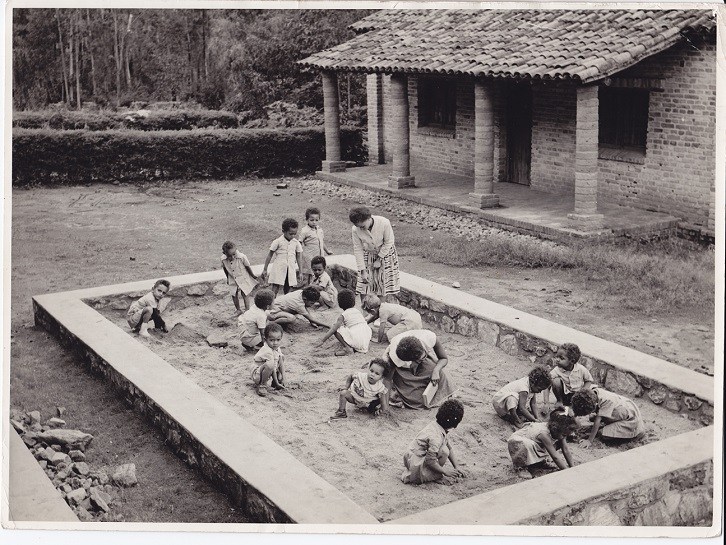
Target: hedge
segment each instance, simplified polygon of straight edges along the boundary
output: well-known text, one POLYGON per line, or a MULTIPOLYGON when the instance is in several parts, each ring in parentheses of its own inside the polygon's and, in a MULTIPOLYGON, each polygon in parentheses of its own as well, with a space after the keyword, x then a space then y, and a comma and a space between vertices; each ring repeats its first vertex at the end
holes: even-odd
MULTIPOLYGON (((193 131, 160 131, 156 132, 124 130, 104 131, 57 131, 46 129, 14 129, 12 144, 12 179, 15 186, 35 184, 74 184, 78 183, 167 179, 232 178, 247 175, 271 176, 310 173, 319 169, 325 154, 324 133, 322 127, 298 129, 204 129, 193 131)), ((344 159, 362 163, 366 157, 361 130, 344 127, 341 131, 344 159)))
POLYGON ((29 111, 15 112, 13 116, 13 127, 35 129, 46 128, 62 130, 75 130, 79 129, 96 130, 125 129, 148 130, 187 130, 199 128, 238 128, 238 116, 232 112, 212 110, 165 110, 145 111, 143 115, 133 111, 124 112, 102 111, 74 111, 62 110, 58 111, 46 110, 44 111, 29 111))

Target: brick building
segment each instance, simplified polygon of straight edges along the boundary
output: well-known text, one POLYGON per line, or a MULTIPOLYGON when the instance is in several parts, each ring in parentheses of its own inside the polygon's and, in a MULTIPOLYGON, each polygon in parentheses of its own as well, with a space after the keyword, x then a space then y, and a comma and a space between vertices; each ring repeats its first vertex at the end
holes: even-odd
POLYGON ((346 169, 340 158, 337 72, 367 73, 369 162, 391 164, 389 185, 398 188, 416 185, 412 171, 421 168, 474 179, 469 201, 482 208, 499 206, 495 182, 522 184, 552 194, 574 194, 574 205, 568 217, 573 223, 586 226, 601 222, 597 203, 608 203, 671 214, 681 219, 681 226, 713 236, 715 219, 716 25, 711 10, 383 10, 352 25, 358 36, 300 62, 322 71, 325 106, 326 156, 322 171, 334 172, 346 169))

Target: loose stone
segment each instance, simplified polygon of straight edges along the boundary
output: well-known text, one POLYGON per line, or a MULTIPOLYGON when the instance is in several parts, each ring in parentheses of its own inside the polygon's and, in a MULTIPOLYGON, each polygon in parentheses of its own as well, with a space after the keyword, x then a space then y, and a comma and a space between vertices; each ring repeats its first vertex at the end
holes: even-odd
POLYGON ((128 487, 137 484, 136 469, 135 464, 129 463, 117 467, 111 479, 119 486, 128 487))

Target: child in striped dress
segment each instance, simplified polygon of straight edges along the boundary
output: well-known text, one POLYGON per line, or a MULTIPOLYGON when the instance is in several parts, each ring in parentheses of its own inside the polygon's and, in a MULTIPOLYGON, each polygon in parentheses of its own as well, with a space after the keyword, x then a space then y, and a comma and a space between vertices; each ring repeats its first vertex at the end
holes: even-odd
POLYGON ((312 265, 312 259, 317 256, 330 255, 330 253, 325 246, 323 229, 319 226, 320 216, 320 210, 315 207, 311 207, 306 210, 305 216, 306 218, 306 225, 301 229, 298 237, 302 246, 303 251, 301 267, 302 283, 304 285, 310 284, 313 276, 312 265))
POLYGON ((283 293, 287 294, 291 288, 300 285, 300 270, 302 262, 302 247, 299 241, 295 238, 298 230, 298 222, 290 217, 283 221, 282 226, 283 235, 274 240, 271 246, 262 271, 262 278, 267 280, 272 287, 273 293, 277 296, 279 289, 283 287, 283 293), (271 264, 271 269, 268 277, 268 268, 271 264))
POLYGON ((227 241, 222 245, 223 254, 221 258, 222 266, 226 276, 233 302, 238 314, 242 314, 240 303, 240 293, 244 300, 246 310, 250 310, 250 294, 256 286, 258 278, 253 272, 249 261, 246 255, 238 251, 235 244, 231 241, 227 241))
POLYGON ((644 421, 638 408, 632 400, 599 387, 592 388, 575 393, 572 398, 572 409, 576 416, 590 416, 593 426, 588 438, 580 443, 585 448, 590 447, 598 432, 603 438, 608 439, 630 440, 642 437, 645 432, 644 421))

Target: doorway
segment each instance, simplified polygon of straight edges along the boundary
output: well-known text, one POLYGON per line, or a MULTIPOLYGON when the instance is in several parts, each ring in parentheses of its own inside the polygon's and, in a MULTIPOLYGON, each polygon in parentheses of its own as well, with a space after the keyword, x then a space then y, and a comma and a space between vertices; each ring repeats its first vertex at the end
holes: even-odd
POLYGON ((532 125, 532 87, 525 84, 509 84, 507 91, 506 124, 506 181, 523 185, 530 185, 532 125))

